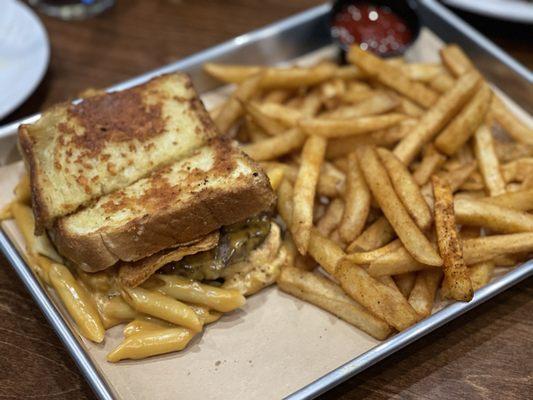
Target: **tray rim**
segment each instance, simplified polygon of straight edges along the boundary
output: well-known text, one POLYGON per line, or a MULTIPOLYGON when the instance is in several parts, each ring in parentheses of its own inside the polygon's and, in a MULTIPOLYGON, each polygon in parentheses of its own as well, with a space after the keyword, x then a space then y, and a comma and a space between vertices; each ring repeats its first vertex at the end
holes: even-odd
MULTIPOLYGON (((292 400, 314 398, 436 329, 493 297, 512 286, 533 275, 533 260, 529 260, 477 291, 472 301, 468 303, 453 303, 408 329, 396 335, 331 371, 286 397, 292 400)), ((78 335, 70 329, 58 310, 40 283, 4 231, 0 228, 0 248, 62 342, 92 389, 99 399, 114 399, 114 394, 112 389, 83 348, 78 335)), ((156 75, 190 67, 223 54, 242 44, 260 41, 276 33, 322 16, 330 11, 330 5, 326 3, 249 32, 167 65, 160 67, 107 88, 107 90, 121 90, 138 84, 156 75)), ((433 0, 417 0, 458 30, 477 42, 486 51, 527 81, 533 82, 533 74, 492 42, 442 5, 433 0)), ((37 114, 0 126, 0 138, 8 137, 16 134, 18 126, 23 123, 32 123, 41 116, 37 114)))

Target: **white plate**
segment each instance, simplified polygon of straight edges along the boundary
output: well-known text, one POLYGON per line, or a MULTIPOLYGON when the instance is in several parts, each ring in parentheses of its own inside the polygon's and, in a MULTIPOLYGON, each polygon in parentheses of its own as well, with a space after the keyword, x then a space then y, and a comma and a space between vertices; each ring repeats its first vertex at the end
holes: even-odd
POLYGON ((43 77, 49 61, 49 41, 45 30, 39 19, 27 5, 15 0, 0 0, 0 120, 17 108, 35 89, 43 77))
POLYGON ((443 0, 445 4, 467 11, 478 14, 487 16, 498 19, 524 23, 533 23, 533 2, 526 0, 443 0))

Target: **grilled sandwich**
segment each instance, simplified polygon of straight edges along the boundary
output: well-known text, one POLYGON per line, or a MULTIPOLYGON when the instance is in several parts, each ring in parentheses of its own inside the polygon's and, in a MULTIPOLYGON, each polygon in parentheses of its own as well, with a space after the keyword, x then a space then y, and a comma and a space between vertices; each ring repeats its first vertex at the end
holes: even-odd
POLYGON ((181 73, 157 77, 145 84, 120 92, 94 95, 75 105, 60 105, 47 112, 34 125, 25 125, 20 128, 19 137, 30 178, 33 209, 38 226, 37 233, 48 235, 65 261, 87 272, 113 270, 123 285, 133 287, 144 282, 157 271, 184 276, 201 281, 221 280, 248 295, 273 282, 284 258, 279 227, 272 221, 269 214, 275 201, 275 197, 266 174, 228 138, 220 137, 187 77, 181 73))

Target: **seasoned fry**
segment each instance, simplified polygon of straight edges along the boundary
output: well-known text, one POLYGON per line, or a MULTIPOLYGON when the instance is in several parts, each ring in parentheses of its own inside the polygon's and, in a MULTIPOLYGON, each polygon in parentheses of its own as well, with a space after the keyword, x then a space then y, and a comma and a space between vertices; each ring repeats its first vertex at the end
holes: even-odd
POLYGON ((421 193, 418 185, 405 166, 393 153, 383 148, 378 148, 377 152, 389 176, 395 191, 409 214, 422 230, 428 229, 432 222, 432 216, 429 208, 421 193))
POLYGON ((327 143, 326 139, 316 136, 310 136, 307 140, 303 148, 300 169, 294 187, 294 204, 291 231, 296 245, 300 253, 304 255, 307 253, 307 249, 309 242, 310 233, 313 221, 313 206, 320 169, 323 162, 327 143))
POLYGON ((347 247, 348 252, 370 251, 378 248, 390 242, 395 237, 395 233, 393 228, 385 217, 380 217, 367 228, 363 232, 357 239, 347 247))
POLYGON ((416 183, 420 186, 426 184, 429 180, 432 174, 443 164, 446 158, 435 150, 433 146, 430 146, 428 150, 424 154, 423 158, 419 164, 415 169, 413 173, 413 178, 416 183))
POLYGON ((509 254, 513 254, 533 251, 533 233, 528 232, 526 233, 521 233, 485 236, 479 238, 467 239, 463 241, 463 248, 465 260, 468 266, 479 262, 491 260, 497 256, 509 254))
MULTIPOLYGON (((251 103, 255 108, 256 113, 271 120, 276 121, 282 124, 286 127, 294 127, 303 116, 301 112, 293 108, 283 105, 275 103, 266 103, 258 104, 251 103)), ((270 133, 266 128, 265 130, 270 133)))
POLYGON ((413 258, 406 249, 406 248, 402 246, 399 248, 383 255, 370 263, 368 269, 369 275, 377 277, 387 275, 396 275, 411 272, 429 269, 433 268, 433 267, 420 263, 413 258))
POLYGON ((324 162, 321 168, 317 186, 317 194, 332 197, 336 197, 342 194, 345 189, 345 185, 346 177, 344 173, 328 162, 324 162))
POLYGON ((391 288, 373 278, 362 268, 348 260, 342 260, 339 264, 335 276, 339 281, 342 287, 348 295, 399 331, 404 330, 418 321, 419 317, 399 291, 391 288))
POLYGON ((453 86, 455 82, 454 78, 452 76, 449 72, 445 70, 433 78, 429 83, 429 87, 434 90, 441 94, 446 92, 450 90, 453 86))
POLYGON ((408 76, 412 81, 428 82, 435 78, 438 75, 444 71, 441 65, 437 63, 433 64, 427 63, 410 63, 408 64, 403 64, 401 67, 402 72, 408 76))
POLYGON ((332 200, 327 209, 324 215, 321 217, 316 226, 319 233, 324 236, 329 236, 334 229, 336 229, 341 220, 344 210, 344 203, 341 199, 337 198, 332 200))
POLYGON ((505 193, 499 196, 487 197, 480 198, 479 200, 484 202, 503 207, 506 207, 521 211, 526 211, 533 210, 533 189, 529 189, 527 190, 519 191, 511 193, 505 193))
POLYGON ((496 96, 493 96, 491 107, 491 115, 501 126, 507 133, 517 141, 529 145, 533 145, 533 129, 517 118, 513 112, 509 111, 501 99, 496 96))
POLYGON ((395 192, 385 169, 381 164, 375 150, 370 147, 365 147, 360 156, 360 164, 367 182, 376 200, 401 241, 415 258, 420 262, 430 265, 438 266, 442 265, 442 261, 427 239, 411 218, 395 192))
MULTIPOLYGON (((264 112, 264 109, 260 107, 257 103, 253 102, 242 103, 244 104, 242 105, 247 113, 253 120, 263 131, 272 136, 280 135, 285 133, 287 126, 291 127, 295 124, 290 125, 286 125, 277 119, 268 114, 264 112)), ((277 107, 279 105, 273 104, 277 107)))
POLYGON ((462 76, 449 91, 442 95, 435 104, 421 118, 419 123, 408 135, 404 137, 396 147, 394 153, 400 160, 406 164, 412 162, 424 144, 432 140, 435 135, 450 121, 470 98, 480 82, 480 77, 477 72, 473 71, 462 76))
POLYGON ((213 63, 204 63, 203 66, 204 71, 213 77, 220 81, 227 83, 240 83, 248 78, 261 72, 265 68, 258 66, 234 65, 228 65, 213 63))
POLYGON ((470 279, 472 283, 473 289, 475 291, 479 289, 489 283, 493 273, 496 264, 492 261, 485 261, 473 265, 469 267, 470 279))
POLYGON ((369 213, 371 199, 370 192, 360 168, 356 153, 352 153, 348 155, 348 170, 346 178, 346 188, 344 196, 345 207, 341 222, 339 226, 339 234, 342 240, 347 243, 352 241, 360 234, 363 229, 369 213))
POLYGON ((438 95, 433 91, 420 83, 410 80, 408 76, 403 72, 401 67, 398 67, 385 62, 371 53, 360 49, 359 46, 351 46, 347 57, 349 62, 356 65, 369 75, 377 80, 381 83, 393 89, 412 100, 423 107, 428 108, 436 102, 438 95))
POLYGON ((299 126, 304 133, 330 138, 336 138, 354 135, 359 135, 396 125, 407 117, 401 114, 392 113, 376 116, 372 116, 344 119, 312 118, 303 119, 299 122, 299 126))
POLYGON ((388 324, 375 316, 345 294, 340 287, 328 279, 318 274, 304 271, 291 267, 285 267, 278 278, 278 286, 284 291, 313 304, 333 314, 347 322, 357 327, 375 338, 382 340, 390 335, 391 329, 388 324))
POLYGON ((386 146, 390 146, 401 140, 413 127, 417 121, 413 119, 407 119, 394 126, 363 135, 359 135, 330 139, 328 142, 326 157, 329 159, 341 157, 346 155, 354 151, 359 147, 366 145, 386 146))
POLYGON ((467 104, 439 135, 435 141, 435 146, 441 151, 451 157, 458 149, 464 145, 477 129, 484 119, 490 104, 492 94, 488 86, 484 84, 467 104))
POLYGON ((258 74, 259 75, 253 75, 241 83, 222 107, 214 120, 215 124, 221 133, 226 133, 240 116, 242 115, 243 111, 241 103, 246 101, 254 96, 257 92, 261 83, 262 75, 258 74))
POLYGON ((324 270, 330 274, 334 275, 339 261, 347 255, 344 252, 335 241, 323 236, 315 229, 312 229, 308 249, 309 253, 324 270))
POLYGON ((432 270, 427 270, 416 272, 416 280, 408 298, 409 303, 418 314, 425 317, 431 314, 436 294, 442 275, 442 271, 437 269, 432 270))
POLYGON ((455 221, 452 190, 447 182, 437 176, 433 176, 432 181, 435 203, 434 202, 435 214, 435 224, 437 240, 440 253, 443 258, 443 265, 444 277, 443 289, 448 297, 461 301, 468 301, 472 299, 473 293, 472 286, 463 256, 462 245, 459 239, 455 221))
POLYGON ((346 258, 355 263, 360 265, 363 264, 369 264, 373 262, 379 258, 402 247, 401 240, 396 239, 386 245, 376 249, 365 252, 357 252, 348 254, 346 258))
POLYGON ((500 166, 495 151, 491 132, 486 125, 481 125, 474 134, 475 150, 476 157, 478 161, 479 168, 486 186, 491 196, 495 196, 505 193, 505 182, 500 171, 500 166))
POLYGON ((245 145, 241 147, 252 159, 259 161, 272 160, 281 156, 285 155, 302 147, 306 139, 306 135, 301 132, 298 128, 293 128, 280 135, 275 136, 258 142, 245 145))
POLYGON ((381 114, 392 110, 396 108, 400 105, 400 101, 384 92, 378 92, 354 105, 338 107, 334 110, 321 114, 321 117, 330 118, 346 119, 381 114))
POLYGON ((394 280, 398 288, 402 294, 405 298, 409 298, 409 296, 415 284, 416 274, 412 272, 406 272, 408 273, 399 274, 393 277, 394 280))
POLYGON ((459 77, 464 74, 473 69, 474 67, 469 59, 458 45, 454 44, 451 44, 446 46, 440 50, 440 55, 443 62, 446 67, 451 71, 454 76, 459 77))
POLYGON ((455 213, 457 221, 460 224, 484 227, 496 232, 508 233, 529 232, 533 232, 533 215, 526 212, 520 211, 486 202, 479 200, 462 198, 455 201, 455 213))

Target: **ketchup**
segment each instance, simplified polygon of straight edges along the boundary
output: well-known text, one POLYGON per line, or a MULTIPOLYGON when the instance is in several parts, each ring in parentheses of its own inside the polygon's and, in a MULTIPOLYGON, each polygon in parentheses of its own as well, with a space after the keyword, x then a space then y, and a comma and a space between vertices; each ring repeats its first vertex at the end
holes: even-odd
POLYGON ((350 45, 358 42, 363 50, 369 50, 380 55, 389 55, 397 53, 402 53, 404 48, 413 40, 413 34, 403 19, 392 12, 390 8, 383 6, 378 6, 362 2, 358 2, 355 4, 348 4, 337 13, 333 18, 331 32, 333 37, 339 41, 344 45, 350 45))

